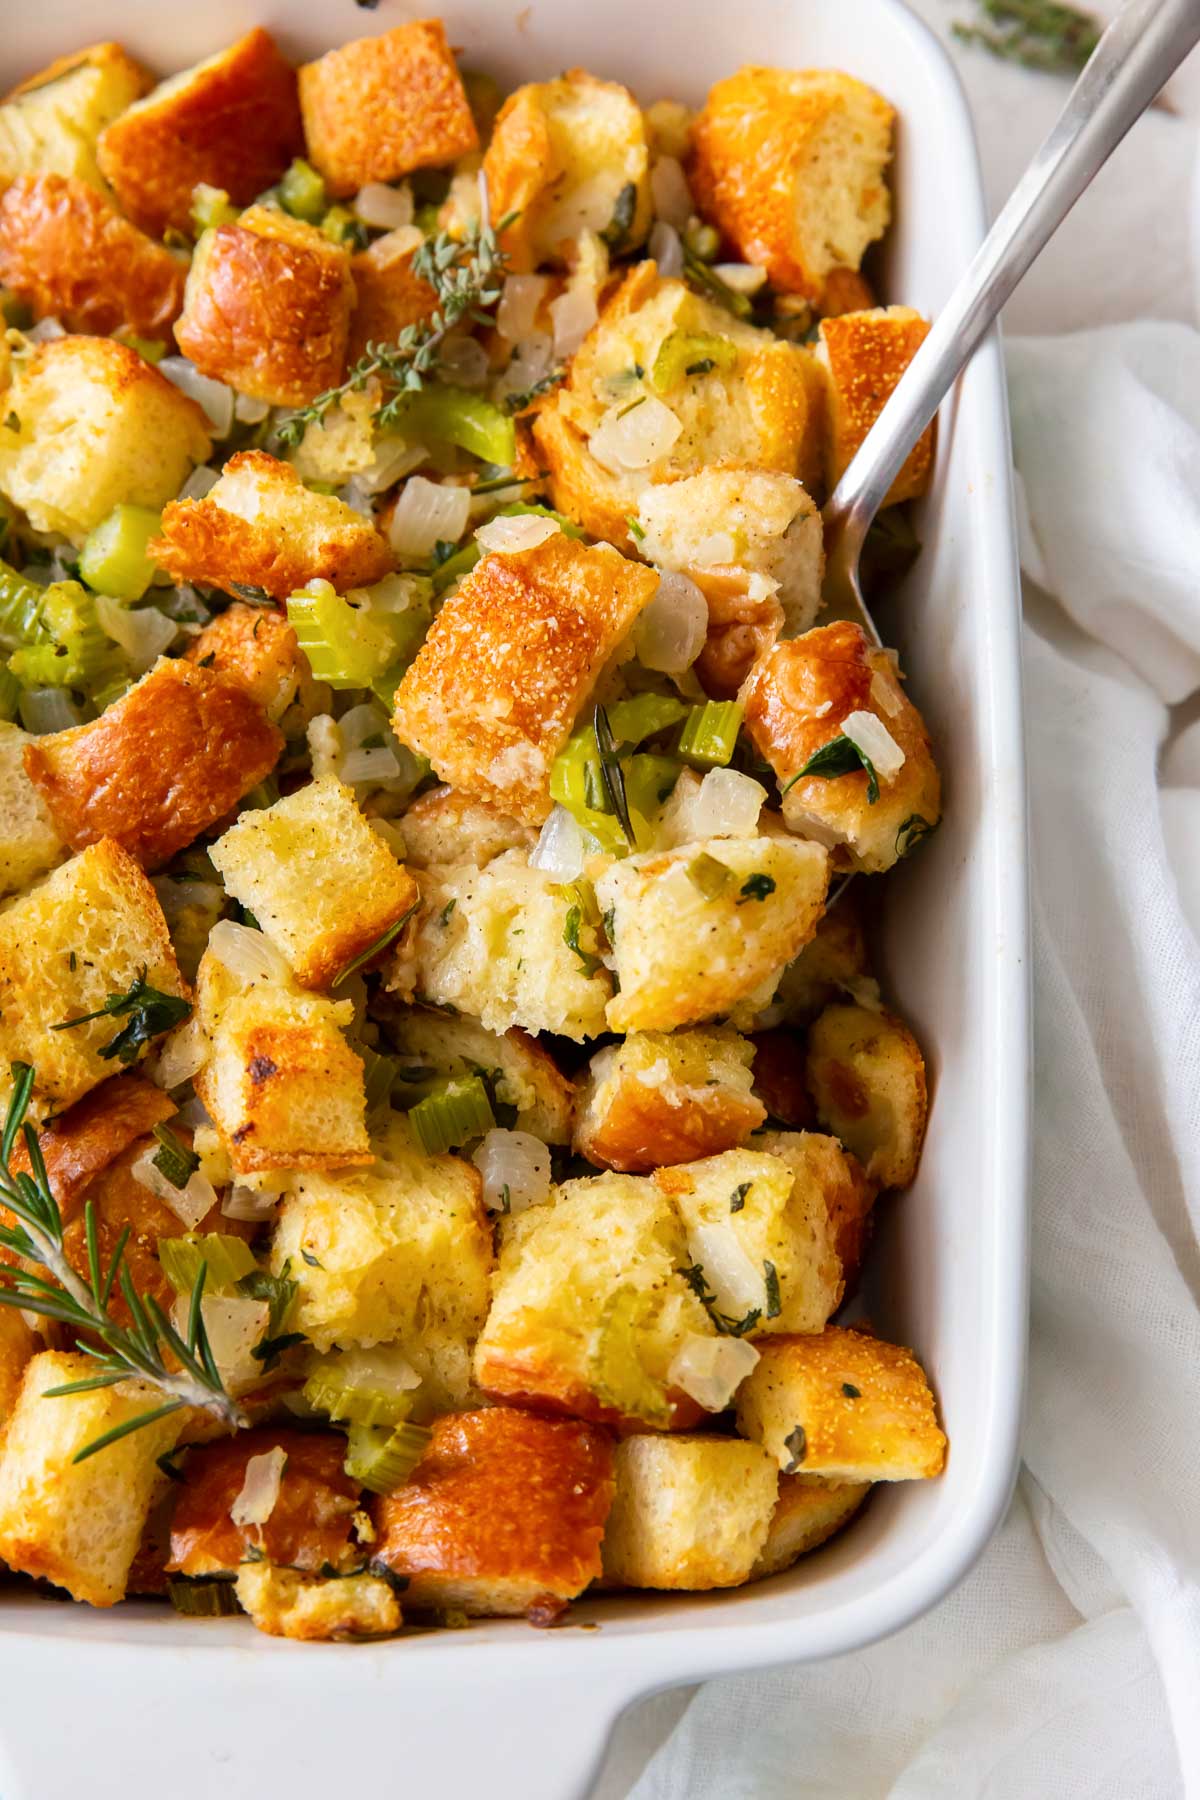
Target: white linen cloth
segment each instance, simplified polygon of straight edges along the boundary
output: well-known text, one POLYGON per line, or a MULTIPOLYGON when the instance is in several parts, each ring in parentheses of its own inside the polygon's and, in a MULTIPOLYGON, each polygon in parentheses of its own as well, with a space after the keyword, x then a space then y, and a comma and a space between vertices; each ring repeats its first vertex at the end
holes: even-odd
MULTIPOLYGON (((632 1789, 637 1800, 1036 1800, 1200 1798, 1200 751, 1200 721, 1180 732, 1160 781, 1158 763, 1172 711, 1200 697, 1200 335, 1181 325, 1145 323, 1057 339, 1014 340, 1007 347, 1026 584, 1026 707, 1032 814, 1036 1048, 1032 1341, 1023 1473, 1002 1531, 958 1591, 913 1627, 857 1655, 707 1683, 632 1789)), ((680 1698, 645 1703, 641 1739, 679 1715, 680 1698)), ((618 1753, 598 1792, 625 1792, 618 1753)))

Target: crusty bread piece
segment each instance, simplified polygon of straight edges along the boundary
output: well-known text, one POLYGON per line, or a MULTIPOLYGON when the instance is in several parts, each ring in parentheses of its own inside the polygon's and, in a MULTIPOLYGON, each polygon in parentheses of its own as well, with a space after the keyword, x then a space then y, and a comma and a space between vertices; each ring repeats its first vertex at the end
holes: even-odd
POLYGON ((822 318, 833 318, 849 312, 868 311, 876 306, 876 296, 870 283, 860 270, 845 268, 835 268, 826 277, 823 290, 815 308, 822 318))
POLYGON ((499 1033, 488 1031, 476 1019, 422 1006, 395 1006, 382 1015, 386 1037, 405 1069, 426 1069, 440 1075, 457 1076, 483 1069, 499 1106, 515 1108, 514 1128, 531 1133, 547 1144, 564 1145, 570 1142, 575 1099, 574 1085, 560 1070, 546 1049, 534 1038, 518 1028, 499 1033))
POLYGON ((620 986, 607 1008, 608 1027, 616 1031, 669 1030, 717 1015, 729 1014, 770 984, 812 933, 823 906, 828 878, 828 854, 818 845, 774 836, 746 839, 714 838, 666 852, 635 855, 612 864, 595 883, 601 910, 612 915, 611 939, 620 986), (726 888, 711 899, 688 874, 689 867, 703 854, 731 871, 726 888))
POLYGON ((751 1032, 751 1039, 754 1049, 753 1092, 765 1107, 771 1124, 805 1131, 816 1126, 816 1115, 805 1077, 806 1042, 803 1035, 786 1027, 751 1032))
POLYGON ((21 891, 60 860, 65 849, 43 797, 26 772, 23 757, 24 747, 32 740, 15 724, 0 720, 0 898, 21 891))
POLYGON ((59 1032, 53 1026, 103 1007, 108 995, 125 993, 140 974, 158 991, 177 996, 186 994, 159 903, 150 882, 128 852, 108 839, 75 855, 0 914, 0 1093, 7 1094, 9 1065, 23 1060, 36 1068, 35 1111, 63 1110, 112 1073, 114 1064, 100 1055, 121 1028, 122 1020, 106 1016, 59 1032))
MULTIPOLYGON (((821 322, 815 355, 827 378, 825 454, 825 483, 832 492, 930 330, 929 322, 910 307, 894 306, 845 313, 821 322)), ((892 506, 925 493, 931 477, 936 426, 932 421, 912 449, 882 503, 892 506)))
POLYGON ((101 169, 114 188, 124 211, 143 229, 158 237, 169 227, 191 234, 192 189, 201 182, 226 191, 235 204, 245 205, 279 178, 302 144, 295 74, 266 30, 255 28, 231 45, 202 62, 161 82, 152 92, 122 113, 102 134, 97 152, 101 169))
POLYGON ((893 1014, 848 1004, 836 1004, 826 1008, 813 1023, 809 1036, 807 1078, 820 1121, 854 1152, 870 1180, 885 1188, 905 1188, 916 1178, 929 1106, 924 1058, 910 1030, 893 1014))
POLYGON ((157 869, 224 815, 273 768, 283 747, 282 735, 243 687, 224 676, 182 660, 163 658, 132 688, 94 721, 32 739, 24 748, 25 769, 40 791, 62 838, 76 850, 107 837, 120 844, 147 869, 157 869))
POLYGON ((372 342, 394 342, 401 330, 429 316, 437 301, 431 285, 412 273, 413 248, 402 248, 407 234, 403 232, 388 233, 352 258, 351 269, 357 299, 350 325, 348 361, 356 361, 372 342))
POLYGON ((790 829, 836 850, 835 865, 870 873, 887 871, 941 816, 940 780, 923 718, 904 692, 893 654, 871 644, 857 624, 841 620, 772 647, 755 665, 741 691, 746 730, 757 750, 772 765, 784 793, 783 814, 790 829), (879 796, 872 802, 868 772, 861 765, 842 775, 811 774, 792 782, 816 752, 843 735, 843 724, 852 713, 871 713, 904 757, 894 774, 877 769, 879 796))
POLYGON ((324 777, 300 787, 268 808, 245 811, 211 848, 210 855, 227 891, 254 914, 264 932, 280 949, 303 986, 323 989, 401 921, 418 903, 418 885, 362 814, 352 789, 334 777, 324 777))
POLYGON ((760 1360, 739 1387, 736 1404, 738 1430, 769 1451, 785 1474, 801 1472, 847 1481, 884 1481, 928 1478, 942 1473, 947 1441, 937 1422, 933 1397, 921 1368, 910 1350, 852 1330, 829 1326, 821 1334, 769 1339, 760 1343, 760 1360))
POLYGON ((600 1573, 600 1543, 613 1492, 611 1443, 606 1433, 576 1420, 548 1420, 522 1411, 500 1406, 437 1419, 432 1440, 409 1480, 372 1507, 378 1532, 374 1559, 408 1580, 404 1603, 409 1612, 454 1607, 474 1616, 528 1616, 547 1624, 600 1573))
POLYGON ((858 1511, 870 1490, 870 1482, 828 1480, 815 1476, 781 1475, 778 1484, 778 1495, 765 1542, 750 1573, 750 1579, 758 1579, 787 1570, 803 1555, 818 1547, 843 1528, 858 1511))
MULTIPOLYGON (((373 419, 380 400, 380 389, 370 382, 365 390, 348 393, 326 412, 322 420, 308 424, 299 444, 289 452, 290 463, 305 482, 319 482, 337 487, 371 467, 376 460, 377 450, 373 419)), ((349 360, 354 360, 358 352, 349 352, 349 360)))
POLYGON ((226 464, 216 484, 203 499, 175 501, 164 509, 161 536, 151 541, 150 554, 178 581, 196 581, 230 590, 238 584, 257 586, 280 601, 316 579, 328 580, 340 591, 374 583, 395 566, 390 546, 374 525, 335 496, 307 489, 296 470, 259 449, 237 452, 226 464))
POLYGON ((819 921, 815 934, 785 971, 775 996, 789 1024, 807 1025, 825 1006, 854 988, 870 975, 859 883, 851 884, 819 921))
POLYGON ((485 555, 445 603, 395 696, 394 728, 401 741, 430 758, 438 775, 460 790, 490 802, 527 823, 538 824, 550 812, 549 774, 554 758, 564 746, 600 674, 657 588, 658 575, 604 545, 589 547, 559 531, 530 550, 485 555))
POLYGON ((421 794, 403 815, 402 827, 408 865, 423 869, 438 865, 458 865, 470 863, 479 868, 509 849, 532 850, 537 838, 537 831, 485 802, 444 785, 421 794))
POLYGON ((399 1631, 402 1620, 399 1602, 388 1581, 365 1573, 333 1578, 316 1576, 262 1562, 239 1566, 235 1590, 239 1602, 259 1630, 267 1634, 302 1641, 317 1642, 384 1637, 399 1631))
POLYGON ((206 374, 272 405, 301 406, 341 380, 345 365, 350 318, 355 298, 348 251, 316 228, 276 208, 255 205, 233 222, 205 231, 197 245, 185 287, 183 311, 175 327, 179 348, 206 374))
POLYGON ((717 225, 742 259, 766 268, 774 287, 818 301, 829 273, 838 268, 857 268, 868 245, 884 233, 891 213, 885 176, 890 157, 894 110, 876 91, 838 70, 796 71, 748 66, 714 85, 693 124, 688 175, 700 210, 717 225))
POLYGON ((355 39, 299 69, 299 87, 308 154, 334 196, 349 196, 368 182, 390 182, 419 169, 447 164, 479 147, 478 132, 441 20, 427 19, 404 23, 379 36, 355 39))
POLYGON ((769 1130, 755 1134, 750 1146, 784 1160, 794 1172, 798 1190, 808 1191, 817 1210, 823 1210, 832 1244, 841 1266, 845 1292, 849 1292, 857 1281, 871 1227, 872 1211, 879 1184, 867 1176, 857 1158, 833 1137, 814 1131, 789 1131, 769 1130))
POLYGON ((652 219, 648 150, 643 116, 630 90, 615 82, 600 80, 577 67, 552 80, 520 86, 501 106, 483 164, 492 219, 517 215, 502 239, 516 269, 530 270, 548 261, 565 261, 568 247, 585 231, 612 234, 614 251, 628 252, 644 241, 652 219))
POLYGON ((239 684, 273 720, 277 722, 295 697, 301 681, 311 676, 307 661, 299 646, 295 630, 285 614, 262 606, 235 602, 203 628, 184 651, 185 659, 209 669, 239 684))
POLYGON ((81 178, 45 173, 17 178, 0 199, 0 281, 40 319, 54 316, 70 331, 106 335, 123 327, 148 338, 168 338, 182 305, 186 264, 125 219, 101 193, 81 178))
POLYGON ((19 1310, 5 1304, 0 1310, 0 1455, 2 1451, 3 1436, 22 1384, 25 1369, 32 1357, 42 1346, 42 1340, 29 1326, 19 1310))
POLYGON ((194 1577, 236 1571, 252 1546, 270 1562, 316 1572, 326 1565, 340 1571, 361 1561, 361 1553, 351 1539, 351 1518, 358 1504, 359 1486, 344 1470, 345 1438, 339 1434, 319 1434, 267 1425, 189 1449, 173 1515, 169 1570, 194 1577), (278 1448, 286 1452, 278 1497, 267 1520, 262 1525, 236 1525, 229 1511, 242 1489, 249 1460, 278 1448))
MULTIPOLYGON (((154 1126, 174 1116, 178 1108, 173 1100, 151 1082, 132 1072, 110 1076, 39 1130, 39 1142, 50 1185, 64 1220, 69 1223, 79 1213, 84 1195, 100 1175, 136 1141, 149 1136, 154 1126)), ((29 1168, 27 1148, 21 1142, 13 1149, 13 1169, 29 1168)))
POLYGON ((699 1590, 736 1586, 747 1579, 766 1541, 779 1479, 771 1459, 760 1447, 730 1437, 695 1435, 637 1435, 618 1443, 615 1455, 615 1493, 602 1547, 604 1586, 699 1590))
POLYGON ((60 532, 77 545, 121 502, 157 508, 174 496, 194 466, 207 460, 212 446, 202 409, 129 346, 109 338, 69 335, 39 344, 16 370, 4 402, 4 423, 0 425, 0 491, 25 512, 36 531, 60 532))
POLYGON ((180 1428, 180 1415, 173 1415, 136 1430, 80 1464, 73 1459, 89 1442, 157 1404, 157 1391, 135 1382, 62 1397, 45 1398, 45 1390, 94 1375, 95 1360, 82 1354, 42 1351, 28 1363, 9 1423, 0 1464, 0 1555, 11 1568, 65 1588, 75 1599, 99 1607, 111 1606, 124 1597, 126 1580, 160 1475, 155 1460, 173 1446, 180 1428))
POLYGON ((71 53, 25 79, 0 105, 0 187, 26 174, 51 173, 81 179, 99 191, 107 189, 96 160, 96 141, 105 127, 136 100, 151 85, 151 78, 117 43, 105 42, 71 53))
POLYGON ((671 1033, 638 1031, 593 1056, 581 1093, 573 1146, 577 1152, 599 1167, 638 1173, 713 1155, 742 1143, 765 1118, 765 1108, 751 1094, 751 1045, 732 1031, 712 1028, 671 1033))

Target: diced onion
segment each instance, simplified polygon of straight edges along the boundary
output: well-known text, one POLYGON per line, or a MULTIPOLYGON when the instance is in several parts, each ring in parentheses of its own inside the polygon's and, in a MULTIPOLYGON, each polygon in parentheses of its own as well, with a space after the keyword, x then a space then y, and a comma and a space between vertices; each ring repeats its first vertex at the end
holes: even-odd
POLYGON ((204 1065, 209 1055, 209 1042, 194 1016, 180 1026, 163 1040, 149 1071, 156 1084, 165 1090, 171 1090, 192 1079, 204 1065))
POLYGON ((429 557, 439 541, 456 543, 464 533, 468 522, 470 506, 470 492, 466 487, 438 484, 420 476, 412 476, 405 484, 393 514, 389 529, 389 537, 393 548, 400 556, 429 557))
POLYGON ((69 698, 67 690, 55 687, 25 690, 19 697, 19 712, 21 722, 26 731, 34 735, 44 735, 66 730, 82 722, 82 714, 69 698))
MULTIPOLYGON (((214 1358, 229 1393, 235 1395, 261 1380, 261 1368, 251 1355, 252 1350, 265 1336, 269 1319, 269 1307, 267 1302, 239 1296, 204 1295, 201 1304, 202 1316, 214 1358)), ((189 1296, 181 1295, 171 1309, 172 1322, 181 1334, 186 1334, 190 1300, 189 1296)))
POLYGON ((584 872, 585 847, 581 828, 564 806, 556 804, 542 828, 537 843, 529 857, 529 867, 538 868, 564 882, 577 880, 584 872))
POLYGON ((764 284, 767 278, 767 270, 762 266, 746 263, 723 263, 714 265, 713 272, 725 285, 737 293, 749 296, 755 294, 764 284))
MULTIPOLYGON (((675 157, 660 156, 651 170, 651 188, 656 218, 679 232, 686 226, 694 210, 693 200, 682 165, 675 157)), ((659 273, 664 273, 659 263, 659 273)), ((650 254, 654 255, 652 243, 650 254)))
POLYGON ((242 1487, 229 1508, 229 1517, 235 1526, 261 1526, 268 1521, 279 1498, 283 1473, 287 1462, 287 1452, 277 1444, 270 1450, 251 1457, 247 1462, 242 1487))
POLYGON ((892 682, 875 670, 871 678, 870 691, 872 703, 881 711, 892 717, 898 716, 904 709, 903 696, 892 682))
POLYGON ((290 981, 290 970, 285 960, 262 932, 227 920, 221 920, 213 927, 208 940, 208 949, 245 988, 259 982, 287 985, 290 981))
POLYGON ((398 226, 376 241, 370 247, 369 253, 372 261, 381 269, 386 269, 401 258, 406 257, 421 246, 425 236, 416 225, 398 226))
POLYGON ((37 344, 55 340, 66 335, 64 327, 56 317, 46 317, 31 328, 24 334, 27 341, 37 344))
POLYGON ((679 233, 672 225, 659 220, 652 226, 648 240, 648 253, 655 262, 660 276, 665 279, 677 278, 682 275, 684 266, 683 248, 679 233))
POLYGON ((369 496, 383 492, 426 461, 428 453, 423 445, 411 443, 403 437, 388 435, 378 441, 373 462, 354 476, 348 485, 369 496))
POLYGON ((385 745, 374 747, 348 750, 343 758, 339 777, 350 786, 359 783, 380 783, 395 779, 400 773, 399 762, 391 749, 385 745))
POLYGON ((730 1317, 741 1318, 754 1309, 763 1309, 765 1304, 765 1278, 762 1266, 753 1262, 730 1225, 718 1224, 699 1224, 689 1232, 689 1250, 694 1263, 699 1264, 719 1310, 730 1317))
POLYGON ((213 1122, 203 1101, 198 1097, 194 1097, 181 1107, 177 1116, 179 1123, 192 1130, 199 1128, 213 1128, 213 1122))
POLYGON ((730 532, 719 530, 708 534, 698 542, 690 559, 695 567, 702 568, 727 566, 737 563, 737 548, 730 532))
POLYGON ((230 1189, 220 1209, 224 1216, 244 1222, 264 1222, 273 1218, 280 1201, 280 1193, 257 1190, 246 1186, 235 1184, 230 1189))
POLYGON ((184 1188, 176 1188, 154 1163, 153 1158, 158 1152, 157 1145, 143 1152, 132 1165, 131 1172, 135 1180, 162 1201, 181 1221, 187 1230, 192 1231, 217 1203, 217 1195, 212 1185, 199 1170, 192 1174, 184 1188))
POLYGON ((239 422, 251 425, 261 423, 267 416, 270 410, 269 402, 240 393, 236 393, 234 405, 234 416, 239 422))
POLYGON ((707 601, 698 586, 687 577, 679 573, 668 571, 661 574, 658 589, 638 619, 635 636, 636 656, 645 668, 672 674, 681 673, 694 663, 705 643, 709 620, 707 601))
POLYGON ((144 673, 176 638, 177 624, 152 606, 134 609, 119 600, 99 593, 95 599, 97 619, 104 633, 125 651, 136 673, 144 673))
POLYGON ((397 821, 376 816, 368 816, 367 823, 393 853, 398 861, 404 862, 406 858, 406 846, 401 825, 397 821))
POLYGON ((389 730, 388 717, 378 702, 370 702, 350 708, 338 721, 338 726, 344 746, 348 750, 360 748, 366 739, 389 730))
POLYGON ((447 340, 439 354, 439 372, 448 383, 469 388, 480 388, 488 379, 491 371, 488 356, 482 344, 472 337, 463 336, 447 340))
POLYGON ((850 713, 842 720, 841 733, 869 759, 880 777, 890 779, 896 775, 906 760, 905 753, 876 714, 861 710, 850 713))
POLYGON ((549 1150, 538 1138, 524 1131, 493 1129, 485 1133, 472 1158, 482 1177, 482 1195, 484 1206, 493 1211, 516 1213, 543 1202, 549 1197, 551 1168, 549 1150))
POLYGON ((194 469, 182 486, 178 496, 179 500, 202 500, 220 480, 220 472, 206 465, 200 465, 194 469))
POLYGON ((668 453, 683 431, 682 423, 665 404, 653 396, 646 396, 625 409, 615 409, 607 415, 589 441, 589 449, 598 462, 612 473, 648 468, 668 453))
POLYGON ((695 799, 692 817, 695 838, 722 837, 753 837, 757 830, 759 814, 768 797, 766 789, 752 777, 730 768, 715 768, 705 774, 695 799))
POLYGON ((691 1332, 682 1342, 668 1369, 668 1383, 681 1390, 707 1411, 720 1413, 730 1406, 741 1383, 757 1364, 760 1355, 754 1346, 743 1339, 730 1336, 714 1337, 691 1332))
POLYGON ((598 316, 596 292, 589 286, 571 287, 550 304, 549 310, 553 323, 553 348, 555 357, 561 359, 573 355, 597 321, 598 316))
POLYGON ((235 396, 232 388, 201 373, 190 360, 181 356, 173 355, 163 358, 157 365, 158 370, 180 390, 199 404, 206 414, 217 437, 225 437, 233 427, 235 396))
POLYGON ((494 518, 476 530, 475 538, 486 551, 499 554, 513 554, 532 549, 559 533, 560 527, 557 520, 534 513, 494 518))
POLYGON ((414 205, 412 192, 407 183, 397 188, 378 182, 369 182, 361 188, 352 203, 352 209, 359 220, 370 227, 388 231, 411 225, 413 221, 414 205))
POLYGON ((549 375, 553 367, 553 344, 550 335, 535 331, 518 344, 508 365, 492 392, 499 403, 509 394, 523 394, 549 375))
POLYGON ((550 284, 548 277, 530 274, 511 274, 506 278, 496 315, 496 326, 500 334, 511 343, 518 343, 534 333, 536 318, 550 284))

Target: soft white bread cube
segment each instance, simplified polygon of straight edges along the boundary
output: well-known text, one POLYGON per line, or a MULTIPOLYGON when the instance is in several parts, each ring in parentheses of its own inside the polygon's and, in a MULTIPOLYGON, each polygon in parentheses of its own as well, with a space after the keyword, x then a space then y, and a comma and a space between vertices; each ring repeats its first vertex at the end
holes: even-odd
POLYGON ((61 533, 76 545, 121 502, 159 509, 176 494, 193 467, 207 460, 212 446, 203 410, 130 347, 110 338, 70 335, 39 344, 14 366, 14 376, 3 402, 4 423, 0 425, 0 492, 25 512, 36 531, 61 533))
POLYGON ((161 535, 149 547, 158 564, 178 581, 195 581, 233 591, 236 585, 254 586, 282 601, 315 579, 328 580, 339 592, 376 582, 395 565, 389 545, 374 525, 336 497, 307 489, 295 469, 258 449, 236 453, 224 467, 216 485, 200 500, 176 500, 164 509, 161 535))
POLYGON ((102 131, 150 86, 150 77, 117 43, 109 42, 94 45, 61 58, 28 78, 0 104, 0 188, 21 176, 48 173, 79 179, 104 192, 106 185, 96 160, 96 143, 102 131))
POLYGON ((615 1492, 602 1547, 604 1586, 696 1590, 737 1586, 748 1578, 765 1543, 776 1499, 778 1476, 773 1461, 759 1446, 732 1438, 698 1435, 636 1435, 618 1443, 614 1457, 615 1492))
POLYGON ((803 1555, 823 1544, 844 1526, 858 1511, 870 1490, 870 1482, 838 1481, 803 1475, 783 1475, 779 1477, 778 1495, 765 1542, 751 1570, 751 1579, 757 1579, 787 1570, 803 1555))
POLYGON ((423 869, 438 865, 470 864, 480 868, 507 849, 532 850, 537 838, 537 831, 485 802, 443 785, 421 794, 404 813, 402 827, 408 866, 423 869))
POLYGON ((812 934, 823 907, 828 879, 829 854, 817 844, 773 836, 747 839, 712 838, 667 852, 636 855, 612 864, 596 882, 597 899, 607 918, 620 988, 607 1007, 608 1026, 615 1031, 669 1030, 717 1015, 727 1015, 771 983, 812 934), (712 899, 687 871, 703 855, 730 871, 726 886, 712 899))
POLYGON ((115 843, 105 840, 72 857, 0 914, 0 1093, 8 1093, 8 1066, 20 1060, 36 1068, 35 1110, 62 1110, 114 1072, 114 1063, 101 1055, 125 1021, 108 1016, 59 1031, 57 1025, 103 1007, 109 995, 126 993, 139 976, 162 994, 187 996, 154 889, 135 861, 115 843))
POLYGON ((180 1415, 172 1415, 133 1432, 80 1464, 72 1460, 89 1442, 154 1406, 158 1395, 145 1385, 133 1382, 64 1397, 46 1397, 46 1389, 84 1379, 96 1371, 92 1357, 44 1350, 29 1362, 8 1426, 0 1462, 0 1555, 11 1568, 66 1589, 74 1599, 102 1608, 120 1601, 160 1475, 155 1460, 173 1446, 180 1428, 180 1415))
POLYGON ((422 907, 389 968, 387 987, 405 999, 417 998, 477 1018, 488 1030, 500 1033, 516 1027, 532 1033, 547 1031, 579 1040, 602 1033, 612 984, 603 967, 590 974, 564 937, 571 898, 549 872, 531 868, 524 851, 506 851, 481 869, 470 866, 430 869, 419 874, 422 907))
POLYGON ((417 884, 362 814, 352 789, 333 776, 311 781, 267 808, 246 810, 209 851, 227 892, 253 913, 265 933, 282 952, 302 986, 323 989, 382 938, 394 930, 418 902, 417 884))
POLYGON ((894 110, 875 90, 837 70, 790 71, 750 65, 714 85, 693 124, 688 173, 697 204, 744 260, 766 268, 773 286, 818 302, 828 275, 840 268, 857 269, 867 246, 884 233, 891 213, 885 177, 890 158, 894 110))
POLYGON ((674 1206, 650 1179, 612 1173, 572 1181, 553 1191, 551 1199, 503 1222, 490 1314, 477 1345, 475 1371, 480 1388, 493 1395, 594 1419, 685 1426, 702 1416, 700 1407, 670 1387, 668 1375, 674 1357, 688 1335, 715 1336, 715 1326, 683 1272, 690 1262, 686 1237, 674 1206))
POLYGON ((867 1176, 857 1158, 832 1137, 815 1131, 770 1130, 756 1133, 750 1146, 785 1161, 795 1174, 797 1190, 807 1193, 817 1214, 825 1213, 828 1235, 841 1266, 845 1289, 848 1293, 858 1278, 870 1231, 878 1183, 867 1176))
POLYGON ((737 1390, 737 1430, 769 1451, 785 1474, 805 1473, 854 1482, 929 1478, 942 1473, 947 1441, 937 1422, 934 1399, 920 1366, 910 1350, 852 1330, 828 1326, 821 1334, 763 1340, 759 1361, 737 1390))
POLYGON ((713 1028, 667 1032, 637 1032, 595 1054, 580 1092, 574 1150, 602 1168, 641 1173, 665 1165, 690 1162, 740 1145, 765 1118, 765 1109, 751 1092, 753 1046, 730 1030, 713 1028))
POLYGON ((868 954, 859 885, 852 883, 822 917, 811 940, 784 972, 774 998, 788 1024, 805 1026, 827 1005, 846 994, 856 992, 863 981, 870 979, 868 954))
POLYGON ((168 227, 190 234, 192 192, 201 183, 225 190, 236 205, 245 205, 276 181, 302 146, 295 74, 265 29, 256 28, 204 61, 165 80, 111 123, 101 136, 97 157, 125 212, 144 230, 161 237, 168 227))
POLYGON ((369 182, 391 182, 418 169, 447 164, 478 148, 478 135, 467 97, 440 19, 424 19, 404 23, 383 34, 346 43, 299 69, 299 87, 308 154, 334 196, 350 195, 369 182))
POLYGON ((835 849, 837 865, 868 873, 886 872, 938 823, 941 811, 940 780, 924 720, 904 692, 893 654, 871 644, 858 625, 840 620, 773 647, 758 660, 741 690, 746 730, 757 750, 774 769, 783 793, 783 815, 789 829, 835 849), (873 794, 870 774, 849 744, 844 746, 850 766, 846 773, 801 773, 816 753, 846 736, 846 725, 873 765, 878 792, 873 794))
POLYGON ((564 1145, 570 1142, 575 1101, 574 1083, 562 1073, 548 1052, 524 1031, 514 1029, 501 1033, 488 1031, 474 1019, 425 1007, 396 1006, 381 1015, 388 1044, 401 1061, 401 1077, 419 1081, 427 1074, 458 1076, 482 1071, 498 1107, 514 1109, 513 1128, 533 1134, 547 1144, 564 1145))
POLYGON ((440 777, 462 792, 480 798, 528 824, 538 824, 550 813, 549 773, 604 669, 657 589, 658 575, 604 545, 590 547, 558 531, 532 549, 485 555, 444 604, 429 634, 397 690, 393 724, 399 740, 428 757, 440 777))
POLYGON ((687 1235, 690 1264, 699 1269, 718 1313, 755 1334, 820 1331, 839 1303, 843 1292, 842 1270, 824 1197, 818 1184, 780 1158, 753 1149, 729 1151, 697 1162, 658 1171, 653 1181, 675 1203, 687 1235))
POLYGON ((300 648, 294 628, 284 614, 264 607, 236 601, 204 627, 185 649, 184 658, 238 683, 258 704, 272 721, 278 721, 296 696, 301 682, 312 678, 307 661, 300 648))
POLYGON ((312 226, 274 207, 254 206, 236 221, 204 232, 193 256, 175 336, 181 350, 206 374, 270 405, 301 406, 341 380, 345 364, 350 318, 356 300, 348 250, 312 226))
POLYGON ((306 482, 323 482, 338 487, 371 465, 377 454, 373 419, 378 403, 378 391, 370 387, 358 393, 348 393, 326 413, 323 420, 309 423, 299 443, 288 453, 291 464, 306 482))
POLYGON ((652 219, 648 149, 642 113, 629 89, 576 68, 550 81, 524 85, 509 96, 499 112, 483 164, 493 220, 517 214, 503 239, 515 268, 529 270, 547 262, 567 260, 567 249, 585 231, 605 235, 615 253, 628 253, 644 240, 652 219))
POLYGON ((825 1008, 810 1029, 806 1073, 819 1120, 853 1152, 871 1180, 883 1188, 905 1188, 916 1178, 929 1106, 924 1058, 910 1031, 895 1015, 855 1005, 839 1004, 825 1008))
MULTIPOLYGON (((832 492, 930 330, 929 321, 909 307, 893 306, 845 313, 822 321, 815 355, 827 378, 825 483, 832 492)), ((927 491, 932 470, 935 425, 931 422, 911 450, 882 504, 891 505, 912 499, 927 491)))
POLYGON ((43 1344, 40 1336, 32 1330, 17 1308, 5 1305, 0 1310, 0 1445, 20 1390, 27 1364, 43 1344))
POLYGON ((379 1577, 365 1574, 328 1578, 262 1562, 244 1564, 238 1568, 235 1596, 258 1630, 272 1636, 310 1642, 386 1637, 398 1631, 402 1622, 400 1606, 391 1584, 379 1577))
POLYGON ((15 724, 0 720, 0 898, 19 892, 61 859, 65 848, 43 797, 25 770, 23 752, 31 738, 15 724))

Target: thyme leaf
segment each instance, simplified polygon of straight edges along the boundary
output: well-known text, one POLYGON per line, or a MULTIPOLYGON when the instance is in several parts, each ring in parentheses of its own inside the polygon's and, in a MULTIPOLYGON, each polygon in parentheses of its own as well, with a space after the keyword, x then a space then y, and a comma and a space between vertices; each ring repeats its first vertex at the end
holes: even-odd
POLYGON ((1098 44, 1104 26, 1094 15, 1056 0, 978 0, 978 9, 987 24, 952 22, 950 31, 962 43, 974 43, 998 57, 1041 72, 1064 75, 1076 74, 1085 64, 1098 44))

